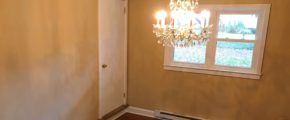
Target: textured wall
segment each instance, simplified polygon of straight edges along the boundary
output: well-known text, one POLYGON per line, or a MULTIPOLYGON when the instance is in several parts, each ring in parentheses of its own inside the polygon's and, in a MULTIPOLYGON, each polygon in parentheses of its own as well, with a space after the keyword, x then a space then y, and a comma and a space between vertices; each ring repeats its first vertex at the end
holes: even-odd
POLYGON ((98 75, 97 65, 98 61, 97 52, 98 54, 97 31, 97 0, 0 0, 0 120, 84 120, 97 119, 98 87, 97 81, 98 75))
POLYGON ((155 21, 154 14, 158 9, 166 8, 169 0, 129 0, 129 52, 128 93, 129 95, 128 100, 130 105, 148 109, 158 109, 175 112, 180 114, 195 115, 216 120, 279 120, 290 119, 290 56, 289 48, 290 42, 289 36, 290 30, 290 19, 289 12, 290 0, 200 0, 201 4, 228 4, 271 3, 272 7, 270 20, 262 71, 263 75, 261 80, 255 80, 199 74, 170 71, 163 70, 163 47, 157 44, 152 33, 152 25, 155 21))

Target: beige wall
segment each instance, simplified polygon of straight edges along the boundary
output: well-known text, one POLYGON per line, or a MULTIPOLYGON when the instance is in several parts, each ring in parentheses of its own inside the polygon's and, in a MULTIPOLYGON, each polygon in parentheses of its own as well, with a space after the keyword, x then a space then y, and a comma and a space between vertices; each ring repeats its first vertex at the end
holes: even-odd
POLYGON ((153 110, 158 109, 175 112, 180 114, 195 115, 216 120, 279 120, 290 119, 290 56, 289 46, 290 42, 289 36, 290 30, 290 18, 289 14, 290 8, 290 0, 200 0, 201 4, 213 4, 217 3, 222 4, 268 3, 272 4, 271 16, 269 25, 268 38, 266 42, 265 58, 264 58, 262 71, 263 75, 261 80, 255 80, 199 74, 170 71, 163 70, 163 47, 157 44, 152 33, 152 25, 154 22, 154 12, 160 9, 166 8, 169 0, 129 0, 129 54, 128 91, 129 95, 128 100, 130 105, 153 110))
POLYGON ((98 61, 97 34, 97 0, 0 0, 0 119, 3 120, 91 120, 97 120, 98 106, 98 88, 97 79, 98 75, 97 66, 98 61))

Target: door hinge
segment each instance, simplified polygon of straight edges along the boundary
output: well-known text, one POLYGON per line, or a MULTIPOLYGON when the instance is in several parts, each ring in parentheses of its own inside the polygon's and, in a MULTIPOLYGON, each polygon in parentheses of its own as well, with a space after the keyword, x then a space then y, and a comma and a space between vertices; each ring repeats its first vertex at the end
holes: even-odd
POLYGON ((126 14, 126 7, 124 7, 124 14, 126 14))
POLYGON ((126 93, 123 93, 123 97, 126 98, 126 93))

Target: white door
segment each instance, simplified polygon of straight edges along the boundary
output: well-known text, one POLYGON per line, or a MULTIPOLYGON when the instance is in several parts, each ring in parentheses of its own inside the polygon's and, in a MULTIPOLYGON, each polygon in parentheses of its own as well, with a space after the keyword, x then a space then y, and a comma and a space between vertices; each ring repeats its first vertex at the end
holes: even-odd
POLYGON ((99 73, 100 78, 99 83, 100 87, 99 94, 99 108, 100 106, 99 113, 99 117, 101 118, 108 113, 121 106, 126 104, 126 90, 127 58, 127 42, 126 38, 127 30, 127 18, 126 11, 127 5, 127 1, 123 0, 99 0, 99 49, 100 75, 99 73))

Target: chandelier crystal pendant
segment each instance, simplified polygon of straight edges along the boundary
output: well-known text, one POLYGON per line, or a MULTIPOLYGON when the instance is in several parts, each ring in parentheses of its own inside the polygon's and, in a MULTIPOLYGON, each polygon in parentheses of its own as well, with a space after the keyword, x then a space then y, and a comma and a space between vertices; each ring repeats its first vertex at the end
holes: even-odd
POLYGON ((171 0, 169 4, 170 8, 170 20, 168 24, 166 24, 166 19, 167 15, 166 11, 162 10, 157 12, 156 15, 157 23, 153 25, 153 33, 155 34, 158 43, 164 45, 162 46, 177 47, 192 47, 192 46, 205 44, 208 42, 209 38, 210 30, 212 26, 213 25, 209 25, 210 16, 210 12, 206 10, 204 10, 199 14, 195 13, 195 11, 194 11, 198 4, 198 0, 171 0))

